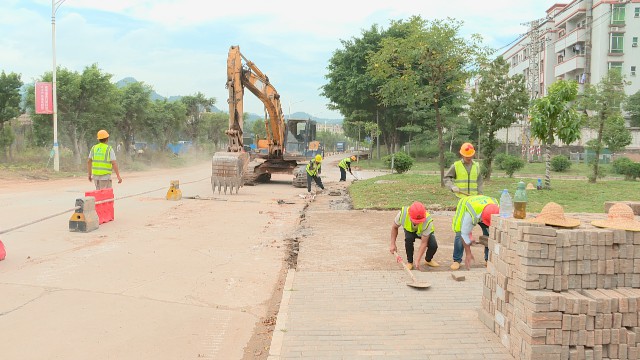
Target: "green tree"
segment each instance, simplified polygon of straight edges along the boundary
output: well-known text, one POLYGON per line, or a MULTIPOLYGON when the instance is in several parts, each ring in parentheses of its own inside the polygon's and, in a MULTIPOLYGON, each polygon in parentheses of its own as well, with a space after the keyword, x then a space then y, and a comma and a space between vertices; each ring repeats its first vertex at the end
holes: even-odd
POLYGON ((467 39, 459 35, 463 23, 453 19, 427 21, 418 16, 414 16, 407 21, 392 22, 391 28, 397 28, 397 33, 402 33, 401 37, 384 37, 380 50, 368 58, 368 72, 381 84, 377 93, 383 105, 405 107, 419 123, 426 123, 429 118, 435 120, 435 129, 438 135, 439 160, 441 180, 441 186, 444 186, 445 149, 443 131, 446 125, 443 121, 459 109, 457 100, 464 95, 465 85, 471 74, 470 69, 476 68, 486 57, 489 50, 481 45, 482 39, 476 34, 467 39))
MULTIPOLYGON (((104 72, 98 68, 97 63, 85 68, 81 74, 62 68, 57 69, 57 93, 59 136, 60 145, 71 149, 76 167, 80 166, 82 162, 82 154, 86 154, 91 144, 96 142, 96 134, 99 129, 114 129, 114 124, 121 111, 118 101, 116 85, 111 82, 112 75, 104 72)), ((51 118, 49 115, 34 115, 34 130, 40 138, 40 145, 52 143, 53 137, 51 118)), ((33 86, 28 93, 27 106, 33 114, 35 100, 33 86)), ((42 76, 42 81, 51 81, 53 73, 49 72, 42 76)))
MULTIPOLYGON (((145 118, 149 113, 151 105, 151 98, 152 88, 142 82, 132 82, 120 89, 120 98, 119 102, 122 108, 122 116, 116 121, 115 125, 122 136, 124 140, 124 147, 127 154, 131 153, 131 146, 136 138, 136 134, 144 136, 144 128, 145 118)), ((153 136, 153 132, 147 135, 153 136)))
POLYGON ((509 66, 503 57, 499 57, 481 69, 477 87, 472 90, 472 100, 469 112, 470 119, 478 124, 482 135, 481 148, 484 156, 485 174, 486 179, 490 179, 493 159, 500 143, 496 137, 498 129, 507 128, 516 121, 516 114, 521 113, 528 107, 528 97, 525 86, 525 78, 520 74, 509 77, 509 66))
POLYGON ((186 106, 187 112, 187 118, 185 129, 190 139, 197 142, 200 134, 201 124, 202 119, 201 114, 204 112, 208 112, 211 106, 213 106, 216 102, 216 98, 207 98, 203 93, 199 92, 196 94, 182 97, 181 102, 186 106))
MULTIPOLYGON (((226 142, 228 138, 225 132, 229 126, 229 114, 220 112, 218 113, 206 113, 202 114, 203 120, 203 132, 206 136, 207 141, 213 144, 215 149, 221 148, 226 142)), ((264 123, 262 126, 264 130, 264 123)))
POLYGON ((373 150, 374 148, 373 144, 376 138, 380 135, 380 131, 378 126, 379 125, 373 122, 366 122, 364 126, 365 131, 369 136, 371 140, 369 159, 373 159, 373 150))
POLYGON ((629 96, 624 104, 624 109, 629 113, 631 121, 631 126, 640 127, 640 90, 633 95, 629 96))
POLYGON ((550 146, 555 142, 556 137, 565 144, 570 144, 580 138, 581 123, 579 115, 574 108, 573 101, 577 98, 578 88, 576 81, 558 80, 550 86, 547 95, 534 101, 530 108, 531 124, 531 130, 533 135, 542 141, 545 146, 545 158, 546 162, 545 171, 545 188, 551 189, 550 171, 551 153, 550 146))
POLYGON ((4 128, 6 123, 19 115, 21 111, 20 106, 21 97, 20 93, 20 89, 23 84, 20 75, 15 73, 6 74, 4 70, 0 73, 0 159, 6 160, 7 151, 13 142, 14 138, 13 133, 9 127, 4 128))
POLYGON ((593 173, 589 178, 590 182, 595 183, 600 174, 599 163, 599 157, 605 145, 611 152, 615 152, 630 144, 632 139, 630 133, 625 127, 624 119, 621 113, 621 104, 627 99, 623 88, 626 84, 619 70, 612 69, 608 72, 597 85, 587 85, 581 98, 579 104, 587 113, 586 120, 586 125, 590 128, 596 131, 597 137, 587 143, 587 147, 595 152, 595 158, 592 164, 593 173))
POLYGON ((155 141, 159 146, 163 150, 167 149, 167 145, 171 142, 177 141, 182 132, 185 121, 186 113, 186 108, 183 103, 178 101, 172 102, 165 100, 157 100, 150 104, 142 120, 142 129, 144 129, 144 134, 155 141))

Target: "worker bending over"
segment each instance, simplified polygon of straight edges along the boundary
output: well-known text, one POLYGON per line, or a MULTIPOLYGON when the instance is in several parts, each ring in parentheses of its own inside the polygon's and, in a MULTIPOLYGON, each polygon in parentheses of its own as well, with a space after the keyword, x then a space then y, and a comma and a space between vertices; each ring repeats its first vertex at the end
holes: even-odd
MULTIPOLYGON (((462 259, 463 248, 466 254, 465 259, 465 265, 468 271, 470 267, 471 262, 474 258, 471 252, 471 235, 474 225, 481 225, 483 234, 487 236, 490 235, 488 229, 491 224, 491 215, 499 213, 498 202, 493 198, 482 195, 475 195, 462 198, 458 201, 455 214, 452 221, 452 227, 455 234, 453 257, 452 270, 458 270, 462 259)), ((485 247, 485 261, 488 261, 488 248, 485 247)))
POLYGON ((339 182, 340 181, 346 181, 346 173, 347 171, 351 174, 353 175, 351 168, 351 162, 353 161, 357 161, 357 157, 352 155, 351 157, 348 157, 341 160, 338 165, 341 174, 339 182))
POLYGON ((420 260, 426 250, 425 261, 427 266, 436 267, 440 265, 433 259, 438 247, 434 232, 433 220, 421 202, 415 202, 410 206, 405 206, 399 211, 394 220, 391 231, 390 253, 394 254, 397 250, 396 241, 399 227, 403 227, 405 236, 405 247, 408 265, 409 270, 414 269, 414 262, 416 268, 420 270, 420 260), (414 258, 414 241, 419 238, 421 240, 418 252, 414 258))
POLYGON ((322 155, 316 155, 314 159, 309 162, 306 167, 307 177, 307 187, 309 194, 311 191, 311 184, 312 180, 316 182, 314 183, 324 191, 324 187, 321 180, 319 176, 321 169, 322 155))

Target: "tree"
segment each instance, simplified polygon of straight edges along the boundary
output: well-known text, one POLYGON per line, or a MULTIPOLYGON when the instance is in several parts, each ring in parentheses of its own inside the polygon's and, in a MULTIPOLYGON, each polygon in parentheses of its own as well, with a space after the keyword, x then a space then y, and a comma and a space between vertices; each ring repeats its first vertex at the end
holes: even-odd
MULTIPOLYGON (((221 113, 206 113, 202 114, 203 120, 202 119, 203 127, 203 133, 206 134, 205 138, 214 145, 215 149, 223 148, 222 143, 226 144, 228 138, 225 132, 229 126, 229 115, 226 113, 219 112, 221 113)), ((262 124, 262 129, 264 129, 264 124, 262 124)), ((247 119, 246 115, 243 119, 247 119)))
MULTIPOLYGON (((371 140, 371 144, 373 145, 373 142, 377 137, 380 133, 379 128, 377 124, 373 122, 366 122, 364 126, 364 129, 366 133, 370 136, 371 140)), ((374 146, 370 146, 370 150, 369 159, 373 159, 373 150, 374 146)))
POLYGON ((528 107, 528 96, 526 90, 524 77, 520 74, 508 77, 509 65, 502 57, 498 57, 482 69, 479 74, 479 81, 477 87, 472 90, 472 100, 469 112, 470 119, 478 124, 483 140, 481 146, 484 157, 485 178, 490 180, 492 169, 492 163, 496 150, 500 143, 496 137, 496 133, 499 129, 507 128, 516 121, 516 114, 521 113, 528 107))
POLYGON ((381 85, 377 94, 383 105, 403 107, 424 123, 430 119, 435 119, 435 129, 438 135, 438 140, 441 186, 444 186, 445 148, 443 134, 445 115, 452 115, 457 108, 457 99, 464 96, 466 81, 470 76, 470 69, 477 67, 485 58, 490 50, 481 46, 481 38, 475 34, 468 40, 459 35, 463 23, 452 19, 427 21, 418 16, 413 16, 406 22, 402 21, 392 22, 391 28, 396 28, 401 37, 384 37, 379 51, 368 58, 368 71, 381 85))
MULTIPOLYGON (((87 153, 90 145, 96 142, 96 134, 99 129, 113 129, 115 121, 119 116, 121 109, 118 103, 117 88, 111 81, 112 74, 104 73, 96 64, 85 67, 82 74, 62 68, 57 69, 58 124, 60 132, 59 141, 73 152, 75 166, 81 166, 82 155, 87 153)), ((52 143, 52 125, 49 115, 33 115, 35 133, 40 137, 39 143, 52 143)), ((35 100, 33 86, 28 93, 27 105, 33 112, 35 100)), ((51 81, 53 73, 49 72, 42 76, 42 81, 51 81)))
POLYGON ((631 126, 640 127, 640 90, 633 95, 629 96, 624 104, 624 109, 629 113, 631 121, 631 126))
POLYGON ((145 122, 145 118, 150 110, 152 88, 142 82, 130 82, 120 90, 120 98, 119 102, 122 108, 122 116, 117 119, 115 125, 124 139, 124 147, 127 154, 131 154, 131 145, 135 142, 136 132, 140 133, 144 132, 145 127, 143 125, 145 122))
POLYGON ((570 144, 580 138, 581 123, 579 115, 574 108, 572 102, 577 98, 578 88, 576 81, 557 80, 549 88, 548 95, 544 97, 534 100, 529 112, 531 117, 531 129, 533 136, 541 140, 545 146, 545 157, 546 161, 545 172, 545 189, 551 189, 550 172, 551 153, 550 147, 555 141, 556 137, 565 144, 570 144))
POLYGON ((596 131, 597 134, 596 139, 590 140, 586 146, 595 152, 595 158, 592 163, 593 172, 589 179, 590 182, 595 183, 600 174, 599 165, 599 158, 605 144, 611 152, 615 152, 630 144, 632 139, 629 131, 625 128, 624 119, 621 113, 621 104, 625 101, 626 97, 624 90, 625 82, 620 71, 613 69, 608 72, 596 86, 591 85, 587 85, 581 98, 579 104, 584 110, 587 110, 586 123, 588 127, 596 131))
POLYGON ((20 89, 23 84, 20 75, 15 73, 6 74, 4 70, 0 74, 0 159, 6 159, 7 151, 13 142, 14 138, 13 133, 9 127, 5 127, 5 123, 11 120, 19 115, 21 111, 20 106, 21 97, 20 93, 20 89))
POLYGON ((204 94, 199 92, 194 95, 185 96, 181 98, 181 102, 186 106, 187 112, 186 131, 191 140, 197 141, 199 137, 199 132, 201 128, 201 122, 202 120, 201 113, 208 112, 210 107, 216 103, 216 98, 206 98, 204 94))
POLYGON ((145 112, 141 125, 144 130, 144 134, 155 141, 162 150, 167 149, 167 145, 171 142, 179 140, 185 122, 186 112, 186 108, 182 102, 177 101, 173 102, 169 102, 166 100, 157 100, 150 104, 145 112))

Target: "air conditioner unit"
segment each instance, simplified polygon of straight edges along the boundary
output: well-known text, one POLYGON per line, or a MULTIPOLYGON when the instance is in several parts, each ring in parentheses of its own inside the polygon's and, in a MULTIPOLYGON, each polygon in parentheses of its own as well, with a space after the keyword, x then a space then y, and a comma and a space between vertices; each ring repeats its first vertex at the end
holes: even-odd
POLYGON ((610 27, 610 32, 616 32, 620 31, 620 28, 616 26, 614 27, 610 27))
POLYGON ((638 47, 638 43, 634 43, 633 42, 632 47, 638 47))

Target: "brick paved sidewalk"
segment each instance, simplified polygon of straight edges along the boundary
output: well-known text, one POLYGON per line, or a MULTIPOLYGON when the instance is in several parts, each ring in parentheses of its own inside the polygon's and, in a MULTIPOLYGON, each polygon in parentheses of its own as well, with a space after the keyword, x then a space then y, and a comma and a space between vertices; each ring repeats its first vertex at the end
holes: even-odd
POLYGON ((408 276, 400 267, 397 271, 374 271, 370 270, 321 272, 289 270, 270 350, 269 360, 292 359, 504 359, 513 359, 496 335, 483 325, 478 318, 477 310, 481 303, 483 269, 459 272, 467 277, 463 282, 453 281, 450 272, 414 272, 419 281, 426 281, 432 284, 431 288, 418 290, 407 286, 408 276))

